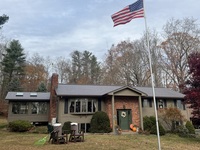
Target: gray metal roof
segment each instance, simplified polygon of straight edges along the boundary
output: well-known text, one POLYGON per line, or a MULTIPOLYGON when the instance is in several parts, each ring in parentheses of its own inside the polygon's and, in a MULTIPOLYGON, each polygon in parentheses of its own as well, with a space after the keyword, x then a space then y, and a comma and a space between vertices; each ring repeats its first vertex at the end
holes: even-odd
MULTIPOLYGON (((110 86, 92 85, 72 85, 62 84, 58 84, 58 88, 56 90, 57 95, 60 96, 101 96, 120 89, 127 88, 126 86, 110 86)), ((155 88, 155 93, 156 97, 163 98, 184 98, 184 95, 178 92, 171 90, 167 88, 155 88)), ((144 93, 148 96, 146 97, 153 97, 152 87, 132 87, 134 88, 129 87, 131 89, 135 90, 135 92, 138 92, 142 94, 144 93)))
MULTIPOLYGON (((144 95, 145 93, 147 96, 148 97, 153 97, 152 87, 133 87, 133 88, 126 86, 112 86, 92 85, 72 85, 62 84, 58 84, 58 86, 56 90, 56 94, 59 96, 102 96, 112 92, 114 92, 122 90, 126 88, 129 88, 135 91, 144 95)), ((9 92, 8 93, 5 99, 8 100, 45 100, 49 101, 50 99, 50 94, 49 92, 43 93, 45 92, 37 92, 37 95, 35 92, 9 92), (31 94, 31 93, 32 93, 32 97, 31 94), (18 97, 17 95, 18 93, 18 97)), ((155 96, 161 98, 184 98, 184 95, 178 92, 171 90, 167 88, 155 88, 155 96)))
POLYGON ((41 100, 49 101, 50 99, 50 93, 48 92, 8 92, 7 96, 6 96, 5 100, 39 100, 43 101, 41 100))
POLYGON ((93 85, 72 85, 62 84, 58 84, 58 88, 56 90, 56 94, 59 96, 101 96, 118 89, 124 86, 109 86, 93 85))
MULTIPOLYGON (((172 90, 168 88, 155 88, 155 96, 161 98, 184 98, 185 95, 178 92, 172 90)), ((152 87, 134 87, 137 89, 140 91, 141 91, 147 94, 148 96, 146 97, 153 97, 153 94, 152 87)))

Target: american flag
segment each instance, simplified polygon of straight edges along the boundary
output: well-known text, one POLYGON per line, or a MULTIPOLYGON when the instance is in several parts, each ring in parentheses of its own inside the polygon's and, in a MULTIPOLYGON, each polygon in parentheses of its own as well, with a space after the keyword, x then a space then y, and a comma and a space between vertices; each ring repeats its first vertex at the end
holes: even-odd
POLYGON ((114 23, 114 27, 118 25, 125 24, 129 22, 133 19, 135 18, 139 18, 144 17, 144 13, 143 0, 139 0, 134 3, 125 7, 125 8, 118 12, 114 13, 111 17, 114 23))

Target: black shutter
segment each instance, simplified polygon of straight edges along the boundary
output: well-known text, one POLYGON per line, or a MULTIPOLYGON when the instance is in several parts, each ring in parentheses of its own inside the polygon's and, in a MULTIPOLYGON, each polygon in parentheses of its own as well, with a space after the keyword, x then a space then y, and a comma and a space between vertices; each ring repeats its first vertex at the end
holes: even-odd
POLYGON ((152 107, 152 99, 147 100, 149 101, 149 107, 152 107))
POLYGON ((64 103, 64 114, 67 114, 68 112, 68 100, 69 99, 65 98, 64 103))
POLYGON ((164 108, 167 108, 167 101, 168 100, 164 99, 164 108))
POLYGON ((101 98, 102 97, 98 98, 98 111, 101 111, 101 100, 102 102, 101 98))
POLYGON ((178 108, 177 107, 177 100, 174 100, 174 107, 178 108))

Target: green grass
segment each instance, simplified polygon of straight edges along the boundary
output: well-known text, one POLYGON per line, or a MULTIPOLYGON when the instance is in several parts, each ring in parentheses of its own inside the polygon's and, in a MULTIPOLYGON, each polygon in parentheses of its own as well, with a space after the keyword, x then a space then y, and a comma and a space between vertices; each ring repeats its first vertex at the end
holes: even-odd
MULTIPOLYGON (((128 134, 117 135, 105 134, 85 134, 85 142, 81 142, 64 144, 57 145, 55 144, 50 144, 47 142, 42 146, 35 146, 34 143, 40 139, 48 135, 49 134, 27 133, 16 133, 7 131, 4 127, 4 129, 0 129, 0 149, 8 149, 16 150, 20 149, 29 150, 72 150, 76 149, 77 150, 88 150, 92 149, 99 150, 158 150, 157 140, 157 136, 153 135, 148 135, 128 134)), ((162 150, 200 150, 200 138, 182 138, 176 135, 170 134, 165 135, 161 137, 161 146, 162 150)), ((0 127, 2 123, 0 120, 0 127)), ((50 138, 48 136, 47 140, 50 138)))
MULTIPOLYGON (((158 146, 157 145, 157 137, 154 135, 138 135, 134 134, 128 135, 109 135, 107 134, 103 135, 89 134, 85 135, 85 142, 81 142, 65 144, 56 145, 54 144, 50 144, 47 142, 42 146, 35 146, 34 143, 40 139, 46 136, 47 134, 20 133, 14 133, 6 131, 0 131, 0 145, 1 149, 9 149, 16 150, 14 149, 40 150, 40 149, 45 150, 55 150, 53 149, 62 150, 66 150, 64 149, 71 150, 75 149, 80 150, 88 150, 92 149, 99 150, 133 150, 131 149, 140 150, 148 150, 146 149, 156 150, 158 146)), ((165 150, 198 150, 200 146, 200 139, 195 139, 181 138, 175 135, 168 134, 166 135, 161 137, 161 148, 165 150)))

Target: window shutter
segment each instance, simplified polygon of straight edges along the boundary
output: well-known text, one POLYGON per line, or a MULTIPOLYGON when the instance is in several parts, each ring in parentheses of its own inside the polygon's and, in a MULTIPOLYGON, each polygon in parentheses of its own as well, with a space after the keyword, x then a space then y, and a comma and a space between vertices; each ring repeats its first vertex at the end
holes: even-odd
POLYGON ((167 108, 167 100, 165 98, 164 103, 164 108, 167 108))
POLYGON ((98 111, 101 111, 101 98, 98 98, 98 111))
POLYGON ((63 101, 65 101, 64 108, 64 113, 67 114, 68 112, 68 99, 67 98, 63 101))
POLYGON ((152 107, 152 99, 149 99, 149 107, 152 107))
POLYGON ((178 108, 177 107, 177 102, 178 101, 174 100, 174 107, 178 108))

